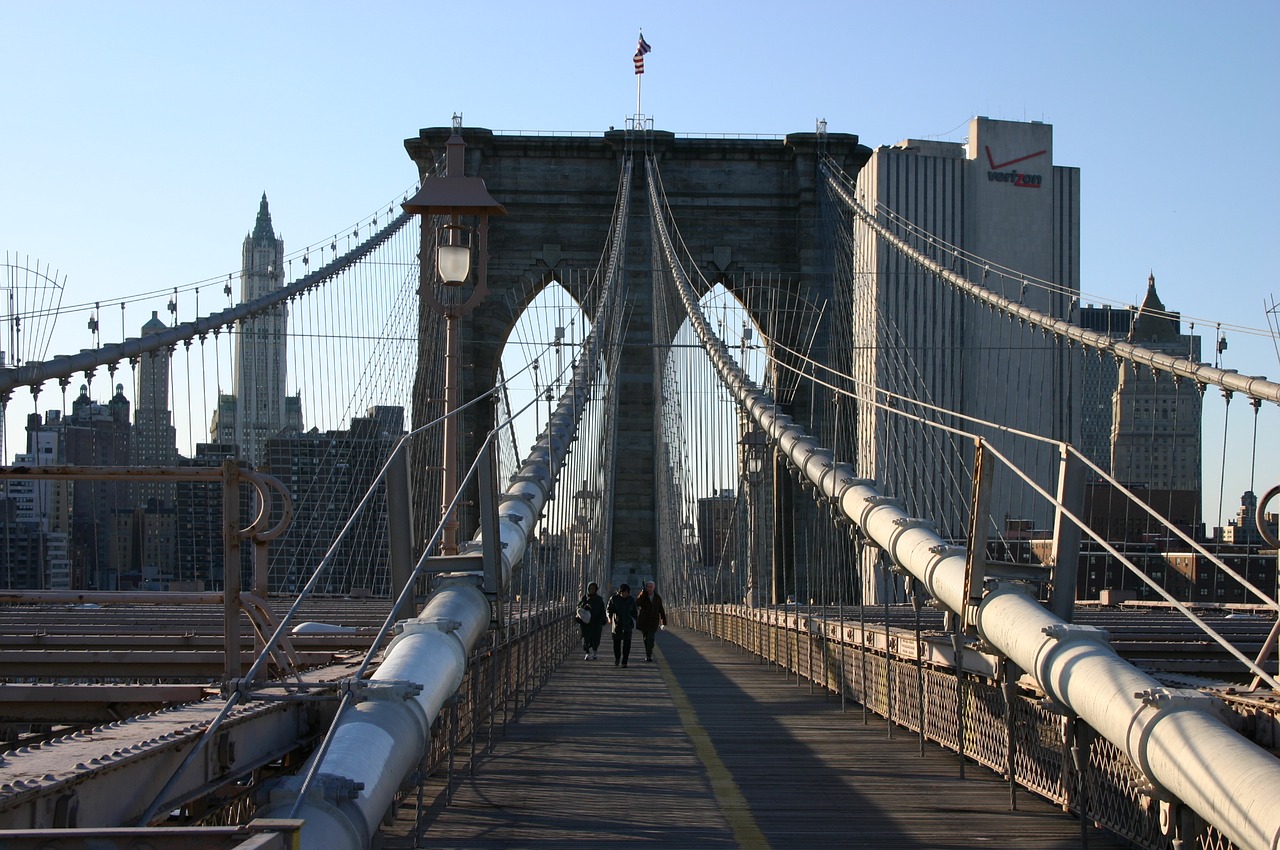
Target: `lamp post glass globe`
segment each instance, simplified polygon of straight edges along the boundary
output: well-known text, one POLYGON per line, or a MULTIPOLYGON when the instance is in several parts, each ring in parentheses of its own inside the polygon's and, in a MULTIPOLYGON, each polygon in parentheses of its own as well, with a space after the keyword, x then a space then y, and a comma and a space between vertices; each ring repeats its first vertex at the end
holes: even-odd
POLYGON ((471 261, 471 253, 469 247, 464 245, 444 244, 437 247, 437 270, 442 281, 447 285, 460 285, 469 274, 471 261))
POLYGON ((750 483, 758 484, 765 466, 765 462, 768 446, 767 441, 763 434, 758 431, 751 431, 740 440, 740 447, 743 458, 744 470, 750 483))

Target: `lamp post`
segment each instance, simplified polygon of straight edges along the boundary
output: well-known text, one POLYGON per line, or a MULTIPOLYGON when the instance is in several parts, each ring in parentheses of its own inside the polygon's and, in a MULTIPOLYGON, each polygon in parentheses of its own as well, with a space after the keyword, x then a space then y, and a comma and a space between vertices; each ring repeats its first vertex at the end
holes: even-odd
POLYGON ((458 554, 458 511, 449 509, 458 493, 461 390, 461 358, 460 319, 474 310, 487 294, 487 244, 489 216, 506 214, 505 208, 490 196, 482 178, 465 176, 465 143, 461 136, 461 114, 453 115, 452 133, 446 143, 445 174, 424 176, 421 189, 401 207, 408 213, 422 215, 422 252, 420 256, 421 298, 445 319, 446 337, 445 374, 445 409, 442 490, 442 515, 445 519, 441 543, 442 555, 458 554), (441 290, 454 292, 443 299, 431 279, 429 258, 434 253, 434 270, 441 290), (470 276, 473 280, 471 293, 464 299, 460 291, 470 276), (473 254, 476 268, 472 276, 473 254))
POLYGON ((748 512, 748 527, 746 577, 747 581, 746 602, 749 607, 756 607, 759 603, 756 576, 758 567, 757 560, 758 547, 756 521, 756 501, 759 487, 763 479, 764 466, 768 448, 767 440, 761 431, 753 428, 742 437, 739 444, 745 480, 750 489, 750 498, 745 506, 748 512))
POLYGON ((591 530, 596 517, 596 504, 601 496, 589 487, 589 482, 584 479, 583 486, 573 497, 575 518, 573 528, 573 555, 581 559, 584 582, 589 567, 590 541, 591 530))

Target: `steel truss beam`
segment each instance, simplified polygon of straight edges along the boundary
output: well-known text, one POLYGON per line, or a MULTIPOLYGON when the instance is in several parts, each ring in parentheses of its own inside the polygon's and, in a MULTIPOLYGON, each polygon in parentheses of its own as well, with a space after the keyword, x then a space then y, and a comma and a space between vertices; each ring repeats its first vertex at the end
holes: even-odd
MULTIPOLYGON (((225 703, 221 698, 211 698, 65 736, 56 740, 6 753, 0 760, 0 830, 116 826, 140 817, 225 703)), ((216 740, 205 751, 197 768, 185 771, 171 797, 174 808, 198 800, 308 746, 331 723, 336 703, 332 701, 276 701, 250 703, 233 711, 216 733, 216 740)), ((343 665, 314 672, 309 679, 328 680, 351 673, 349 666, 343 665)), ((0 834, 0 846, 6 846, 7 835, 0 834)))

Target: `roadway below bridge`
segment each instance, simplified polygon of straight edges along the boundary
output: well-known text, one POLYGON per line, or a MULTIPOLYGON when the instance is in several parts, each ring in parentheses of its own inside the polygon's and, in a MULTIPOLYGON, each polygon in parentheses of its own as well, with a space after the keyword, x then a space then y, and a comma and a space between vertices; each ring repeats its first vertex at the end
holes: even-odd
MULTIPOLYGON (((471 765, 455 760, 451 783, 445 770, 426 781, 420 802, 411 793, 385 833, 384 849, 427 846, 440 850, 507 848, 591 848, 633 843, 676 848, 970 848, 974 847, 1081 848, 1081 824, 1058 807, 1019 789, 1013 810, 1008 782, 971 762, 961 774, 958 756, 885 721, 721 640, 675 627, 659 636, 656 663, 646 663, 638 639, 628 668, 615 667, 606 633, 598 661, 571 653, 517 721, 494 727, 491 746, 478 751, 471 765)), ((1086 846, 1096 849, 1130 846, 1089 826, 1086 846)))

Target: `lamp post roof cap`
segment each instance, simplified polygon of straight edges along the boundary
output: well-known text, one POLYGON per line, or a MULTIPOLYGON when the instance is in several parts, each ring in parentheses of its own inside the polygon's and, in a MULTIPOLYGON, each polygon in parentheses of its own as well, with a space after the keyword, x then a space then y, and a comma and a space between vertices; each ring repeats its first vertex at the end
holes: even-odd
POLYGON ((446 143, 446 161, 445 174, 425 177, 420 190, 401 207, 409 214, 475 215, 480 216, 507 214, 505 208, 490 196, 482 178, 465 176, 465 143, 459 132, 460 116, 455 115, 454 132, 446 143))
POLYGON ((421 189, 411 198, 402 204, 402 208, 409 214, 436 215, 506 215, 506 209, 489 194, 482 178, 444 175, 425 178, 421 189))

